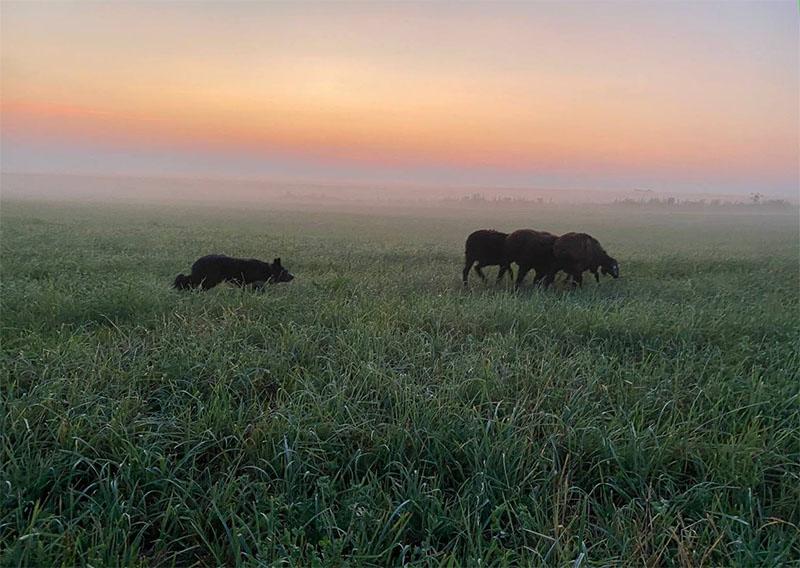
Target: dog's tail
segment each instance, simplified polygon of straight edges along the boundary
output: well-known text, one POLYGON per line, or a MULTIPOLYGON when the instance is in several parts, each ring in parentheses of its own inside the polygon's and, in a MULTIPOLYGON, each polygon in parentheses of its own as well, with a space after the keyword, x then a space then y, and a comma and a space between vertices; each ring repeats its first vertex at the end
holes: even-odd
POLYGON ((173 283, 172 287, 179 290, 183 290, 188 289, 192 287, 192 285, 190 277, 183 274, 179 274, 175 279, 173 283))

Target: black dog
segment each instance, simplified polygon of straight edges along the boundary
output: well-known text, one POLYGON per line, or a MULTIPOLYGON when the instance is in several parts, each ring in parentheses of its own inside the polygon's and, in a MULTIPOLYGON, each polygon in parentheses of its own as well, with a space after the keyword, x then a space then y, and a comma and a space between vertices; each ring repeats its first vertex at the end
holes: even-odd
POLYGON ((200 286, 204 291, 212 288, 221 282, 226 281, 242 287, 251 285, 256 289, 262 288, 265 283, 290 282, 294 277, 289 271, 282 267, 280 258, 275 258, 272 264, 255 259, 244 259, 229 257, 225 255, 209 255, 200 258, 193 264, 190 276, 179 274, 175 279, 173 287, 179 290, 191 289, 200 286))

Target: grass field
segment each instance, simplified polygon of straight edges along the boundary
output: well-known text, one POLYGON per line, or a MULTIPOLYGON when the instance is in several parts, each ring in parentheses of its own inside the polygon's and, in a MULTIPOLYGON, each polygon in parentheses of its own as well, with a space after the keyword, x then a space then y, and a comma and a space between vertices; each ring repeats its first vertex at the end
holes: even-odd
POLYGON ((2 382, 0 386, 0 563, 4 566, 109 565, 475 566, 588 565, 776 566, 800 562, 800 243, 797 211, 621 208, 610 206, 467 210, 286 211, 5 202, 2 207, 2 382), (472 281, 468 293, 460 289, 464 237, 475 228, 590 231, 620 263, 622 279, 586 282, 582 291, 513 291, 472 281), (212 252, 269 259, 279 255, 297 279, 259 294, 222 286, 206 293, 177 293, 168 284, 197 257, 212 252))

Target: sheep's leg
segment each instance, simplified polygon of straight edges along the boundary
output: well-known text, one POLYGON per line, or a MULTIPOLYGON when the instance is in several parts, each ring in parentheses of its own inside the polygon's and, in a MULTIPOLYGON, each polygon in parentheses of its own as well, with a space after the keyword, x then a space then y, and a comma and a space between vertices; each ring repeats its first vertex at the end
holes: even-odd
POLYGON ((593 269, 593 273, 597 283, 599 284, 600 280, 600 279, 597 268, 594 271, 593 269))
POLYGON ((517 277, 515 286, 518 288, 521 286, 526 274, 530 271, 531 267, 527 265, 519 265, 517 277))
POLYGON ((513 282, 514 275, 513 277, 513 272, 509 264, 505 264, 500 266, 500 270, 497 277, 496 283, 499 284, 502 280, 505 274, 508 273, 513 282))
POLYGON ((542 269, 537 269, 536 274, 533 282, 535 286, 540 286, 542 283, 542 281, 545 281, 545 288, 548 284, 546 278, 550 274, 542 269))
POLYGON ((475 271, 480 277, 483 281, 485 284, 486 280, 486 275, 482 272, 481 268, 486 265, 479 262, 475 267, 475 271))
POLYGON ((578 288, 582 288, 582 273, 578 272, 574 272, 572 276, 575 283, 578 288))
POLYGON ((473 263, 475 261, 471 259, 467 259, 465 266, 462 273, 462 277, 463 285, 466 287, 468 284, 468 275, 473 263))

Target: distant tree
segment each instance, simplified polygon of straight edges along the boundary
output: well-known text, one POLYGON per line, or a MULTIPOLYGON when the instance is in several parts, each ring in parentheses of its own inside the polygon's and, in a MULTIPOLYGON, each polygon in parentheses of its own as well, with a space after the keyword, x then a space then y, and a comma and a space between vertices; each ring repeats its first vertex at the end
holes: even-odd
POLYGON ((750 200, 754 203, 760 203, 762 198, 764 197, 764 195, 758 192, 752 192, 754 193, 750 193, 750 200))

